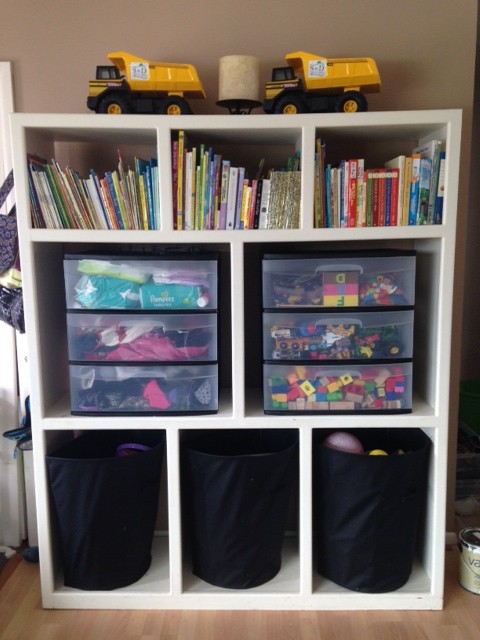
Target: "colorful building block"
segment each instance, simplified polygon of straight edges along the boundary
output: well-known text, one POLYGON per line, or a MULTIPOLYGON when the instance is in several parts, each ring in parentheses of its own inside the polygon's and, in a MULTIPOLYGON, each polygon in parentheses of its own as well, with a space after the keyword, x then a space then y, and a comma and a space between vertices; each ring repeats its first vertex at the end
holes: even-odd
POLYGON ((306 380, 300 384, 300 389, 304 392, 306 396, 310 396, 315 393, 315 387, 313 386, 309 380, 306 380))
POLYGON ((323 302, 324 306, 331 306, 335 307, 348 306, 358 306, 359 300, 359 286, 358 281, 359 275, 357 271, 344 272, 328 271, 323 273, 323 302))

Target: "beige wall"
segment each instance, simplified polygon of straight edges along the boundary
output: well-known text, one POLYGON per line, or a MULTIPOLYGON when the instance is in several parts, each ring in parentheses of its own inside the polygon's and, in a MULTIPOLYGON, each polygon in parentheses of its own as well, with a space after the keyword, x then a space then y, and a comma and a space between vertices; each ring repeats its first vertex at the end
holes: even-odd
MULTIPOLYGON (((377 60, 383 81, 381 93, 370 98, 370 110, 464 108, 464 136, 462 162, 458 244, 457 297, 453 354, 453 386, 459 379, 462 325, 463 261, 467 245, 469 259, 463 337, 463 375, 480 377, 480 345, 477 338, 479 306, 477 300, 479 285, 478 235, 477 186, 472 182, 472 199, 474 207, 468 220, 468 179, 476 46, 477 0, 349 0, 301 0, 296 3, 285 0, 205 0, 201 2, 145 0, 82 0, 76 3, 65 0, 1 0, 2 17, 0 23, 0 60, 12 60, 16 111, 28 112, 86 112, 87 81, 94 75, 96 64, 107 64, 106 53, 122 49, 148 59, 194 63, 207 90, 207 100, 192 103, 196 113, 224 113, 214 104, 218 97, 217 74, 219 57, 231 54, 256 55, 261 61, 262 81, 268 79, 271 67, 280 65, 286 52, 301 50, 327 56, 371 56, 377 60), (469 243, 465 245, 467 225, 469 229, 469 243)), ((455 427, 456 400, 453 392, 452 423, 455 427)), ((455 434, 452 428, 452 463, 455 457, 455 434)), ((451 473, 449 503, 452 496, 453 482, 451 473)))

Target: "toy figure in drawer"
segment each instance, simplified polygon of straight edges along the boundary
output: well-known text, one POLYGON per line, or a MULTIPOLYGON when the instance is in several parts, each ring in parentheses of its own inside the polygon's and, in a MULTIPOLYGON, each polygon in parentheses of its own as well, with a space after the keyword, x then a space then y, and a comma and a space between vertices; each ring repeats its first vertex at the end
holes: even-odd
POLYGON ((306 326, 298 328, 293 327, 271 326, 272 346, 272 358, 283 360, 347 360, 381 358, 396 358, 402 355, 403 347, 397 326, 389 326, 371 329, 364 329, 355 325, 315 325, 309 330, 311 323, 306 326))
POLYGON ((391 273, 384 273, 372 275, 363 275, 353 271, 341 273, 337 272, 319 272, 312 275, 290 275, 281 274, 273 278, 273 301, 276 306, 298 306, 349 307, 383 305, 406 305, 407 301, 395 275, 391 273))

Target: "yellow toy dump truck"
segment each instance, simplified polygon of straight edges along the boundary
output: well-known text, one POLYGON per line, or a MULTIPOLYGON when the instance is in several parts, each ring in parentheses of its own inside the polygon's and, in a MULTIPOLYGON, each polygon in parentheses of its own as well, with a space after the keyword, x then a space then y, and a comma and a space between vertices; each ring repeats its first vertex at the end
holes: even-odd
POLYGON ((113 66, 98 66, 95 80, 89 81, 89 95, 87 99, 87 107, 97 113, 115 114, 132 113, 178 115, 192 112, 187 99, 194 98, 206 98, 205 93, 194 65, 179 63, 151 62, 124 52, 114 52, 107 55, 113 66))
POLYGON ((300 51, 285 55, 285 59, 289 66, 272 69, 272 80, 266 84, 265 98, 263 108, 266 113, 283 113, 287 114, 329 112, 355 112, 368 110, 368 105, 364 93, 380 91, 381 82, 376 63, 372 58, 342 58, 328 59, 300 51))

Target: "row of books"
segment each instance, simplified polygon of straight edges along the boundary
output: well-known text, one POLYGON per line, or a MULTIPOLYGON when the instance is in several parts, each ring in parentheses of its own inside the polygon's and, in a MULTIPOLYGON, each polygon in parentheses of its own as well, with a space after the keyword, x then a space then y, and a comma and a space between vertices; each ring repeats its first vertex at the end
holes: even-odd
POLYGON ((300 199, 300 155, 296 154, 288 159, 286 166, 283 170, 269 170, 264 177, 264 159, 260 161, 254 177, 250 178, 245 167, 237 165, 201 142, 198 146, 191 146, 187 144, 184 131, 179 131, 177 136, 172 142, 172 168, 173 218, 174 228, 178 230, 224 230, 294 228, 299 228, 300 199))
POLYGON ((92 229, 132 229, 152 230, 160 228, 160 210, 158 169, 156 157, 148 161, 138 158, 134 159, 134 168, 126 167, 119 151, 117 169, 107 172, 101 177, 92 169, 87 178, 81 177, 78 172, 68 167, 62 168, 56 160, 49 161, 35 156, 27 156, 29 187, 33 226, 37 228, 92 229))
POLYGON ((445 153, 440 140, 433 140, 421 147, 416 147, 410 155, 399 155, 385 163, 384 167, 368 169, 363 158, 344 160, 334 166, 325 162, 326 146, 323 140, 317 138, 315 158, 315 182, 314 219, 316 228, 426 225, 442 223, 445 162, 445 153))

